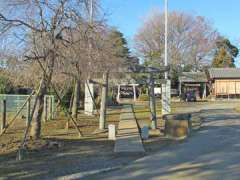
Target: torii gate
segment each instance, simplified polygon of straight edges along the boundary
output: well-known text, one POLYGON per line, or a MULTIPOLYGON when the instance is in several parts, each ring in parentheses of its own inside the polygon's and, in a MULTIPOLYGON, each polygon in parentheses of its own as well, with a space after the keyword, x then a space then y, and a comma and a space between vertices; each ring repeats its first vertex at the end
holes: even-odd
POLYGON ((138 84, 130 83, 132 84, 118 84, 117 97, 117 101, 120 102, 120 98, 121 92, 120 93, 121 89, 121 86, 132 86, 133 90, 133 95, 134 103, 137 99, 136 90, 136 86, 140 85, 138 84))
MULTIPOLYGON (((165 66, 160 68, 150 67, 146 67, 138 65, 135 69, 131 69, 130 71, 116 72, 110 72, 113 73, 138 73, 149 74, 149 83, 148 81, 149 87, 149 99, 151 118, 151 126, 152 130, 157 128, 156 107, 156 103, 154 91, 154 84, 155 86, 154 80, 155 82, 153 75, 163 73, 169 71, 170 67, 169 66, 165 66)), ((91 98, 91 102, 92 102, 91 108, 93 108, 94 104, 93 89, 93 85, 88 86, 90 85, 88 84, 92 82, 92 83, 101 84, 102 86, 101 105, 99 115, 99 130, 105 131, 106 127, 105 128, 106 120, 106 113, 107 99, 108 83, 109 73, 107 70, 106 72, 102 72, 103 74, 103 78, 102 82, 98 82, 91 80, 86 81, 85 92, 85 101, 85 107, 89 107, 89 104, 86 104, 87 103, 89 103, 89 98, 91 98)), ((163 115, 169 113, 170 113, 171 109, 170 108, 170 98, 166 97, 165 93, 163 92, 170 91, 170 81, 162 80, 161 79, 162 85, 162 113, 163 115)), ((92 114, 90 113, 94 111, 89 112, 86 108, 85 111, 88 114, 92 114)))

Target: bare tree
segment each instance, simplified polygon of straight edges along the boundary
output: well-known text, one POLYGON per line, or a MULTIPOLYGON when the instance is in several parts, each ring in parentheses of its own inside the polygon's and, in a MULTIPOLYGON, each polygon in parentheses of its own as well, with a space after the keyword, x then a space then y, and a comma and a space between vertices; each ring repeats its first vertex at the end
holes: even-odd
MULTIPOLYGON (((215 41, 219 35, 216 31, 208 21, 203 17, 199 16, 195 16, 180 12, 171 12, 169 15, 169 59, 172 66, 182 65, 180 66, 189 65, 193 65, 196 70, 203 64, 210 62, 208 56, 210 56, 215 45, 215 41)), ((145 20, 142 26, 139 30, 135 37, 136 43, 136 48, 139 54, 145 59, 147 63, 151 63, 155 65, 159 65, 163 64, 164 42, 164 14, 157 11, 153 11, 145 20)))
POLYGON ((69 43, 63 38, 62 33, 64 30, 72 28, 77 25, 77 22, 83 17, 82 13, 87 1, 75 0, 23 0, 21 1, 11 0, 4 3, 5 10, 0 14, 0 31, 2 34, 8 32, 18 33, 18 35, 21 35, 21 39, 25 42, 25 49, 26 51, 24 56, 25 60, 36 62, 41 68, 41 81, 39 93, 36 98, 37 103, 33 118, 31 133, 32 137, 36 139, 40 138, 41 128, 41 119, 43 108, 44 95, 46 94, 54 72, 55 65, 61 57, 61 51, 60 47, 65 43, 69 43))

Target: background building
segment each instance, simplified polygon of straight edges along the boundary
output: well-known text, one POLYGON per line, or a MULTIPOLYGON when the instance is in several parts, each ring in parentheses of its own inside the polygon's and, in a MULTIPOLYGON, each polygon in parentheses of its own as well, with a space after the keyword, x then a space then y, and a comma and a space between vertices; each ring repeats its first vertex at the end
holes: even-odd
POLYGON ((236 68, 210 68, 208 71, 207 75, 209 80, 210 90, 211 95, 215 97, 236 97, 240 96, 240 69, 236 68))
POLYGON ((190 91, 194 91, 196 94, 197 98, 206 98, 207 94, 207 77, 205 73, 203 72, 183 72, 179 77, 179 95, 180 97, 190 91))

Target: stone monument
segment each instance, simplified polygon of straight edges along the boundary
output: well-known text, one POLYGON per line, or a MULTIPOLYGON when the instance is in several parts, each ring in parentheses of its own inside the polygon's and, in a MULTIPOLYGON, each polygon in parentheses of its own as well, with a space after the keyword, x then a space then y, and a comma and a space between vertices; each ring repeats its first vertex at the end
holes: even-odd
POLYGON ((162 115, 169 114, 171 113, 171 82, 170 80, 166 80, 166 83, 163 83, 162 86, 162 115))
POLYGON ((89 82, 89 81, 85 83, 85 94, 84 109, 84 113, 87 115, 93 115, 94 111, 94 100, 93 102, 94 94, 94 84, 89 82))

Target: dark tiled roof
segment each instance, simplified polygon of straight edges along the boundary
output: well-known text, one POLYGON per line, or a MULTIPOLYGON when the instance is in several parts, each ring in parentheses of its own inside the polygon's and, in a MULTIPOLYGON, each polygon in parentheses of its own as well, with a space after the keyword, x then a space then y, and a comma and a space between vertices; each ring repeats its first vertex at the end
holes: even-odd
POLYGON ((189 82, 196 83, 203 82, 207 82, 207 77, 205 73, 203 72, 183 72, 179 77, 179 81, 182 82, 189 82))
POLYGON ((209 76, 211 79, 220 78, 240 78, 240 69, 238 68, 211 68, 207 71, 209 72, 209 76))

